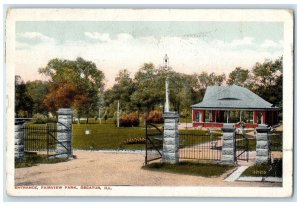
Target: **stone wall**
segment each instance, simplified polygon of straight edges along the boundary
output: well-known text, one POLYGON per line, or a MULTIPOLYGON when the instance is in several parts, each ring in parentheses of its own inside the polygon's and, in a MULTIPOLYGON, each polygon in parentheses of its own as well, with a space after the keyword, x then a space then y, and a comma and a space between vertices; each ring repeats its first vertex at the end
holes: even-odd
POLYGON ((19 125, 15 125, 15 161, 21 161, 25 160, 24 149, 24 128, 23 130, 24 125, 22 124, 17 124, 19 125))

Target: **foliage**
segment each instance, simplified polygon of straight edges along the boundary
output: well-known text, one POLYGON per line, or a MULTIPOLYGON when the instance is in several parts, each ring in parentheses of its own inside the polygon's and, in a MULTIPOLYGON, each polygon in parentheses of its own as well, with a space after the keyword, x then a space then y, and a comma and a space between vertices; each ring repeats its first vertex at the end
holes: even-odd
POLYGON ((30 96, 26 91, 26 85, 20 76, 15 76, 15 110, 16 116, 21 117, 29 117, 32 115, 33 107, 34 102, 30 96))
POLYGON ((249 81, 251 76, 250 75, 250 71, 247 69, 243 69, 240 67, 236 67, 235 70, 230 73, 228 79, 227 78, 227 83, 228 85, 232 85, 234 84, 240 86, 245 87, 249 86, 250 82, 249 81))
POLYGON ((139 121, 138 113, 137 112, 133 112, 129 114, 123 114, 120 118, 120 126, 123 127, 131 127, 135 126, 134 127, 138 126, 140 122, 139 121))
POLYGON ((164 123, 163 115, 161 111, 153 110, 154 111, 150 111, 148 115, 146 112, 145 117, 145 118, 148 123, 152 123, 157 124, 164 123))
POLYGON ((33 81, 27 81, 26 84, 26 91, 27 93, 31 98, 33 102, 33 106, 32 111, 33 109, 33 114, 40 113, 48 115, 47 114, 47 110, 46 106, 43 102, 44 99, 48 92, 48 82, 39 80, 35 80, 33 81))
POLYGON ((166 172, 184 174, 200 176, 208 177, 219 176, 223 174, 229 170, 234 168, 234 166, 230 165, 226 165, 209 163, 189 162, 179 162, 178 164, 158 163, 152 163, 144 166, 141 168, 156 171, 166 172))
POLYGON ((44 103, 49 111, 56 112, 59 108, 70 107, 77 110, 77 115, 80 116, 84 115, 88 117, 93 113, 95 113, 101 105, 99 99, 102 94, 104 86, 104 74, 101 70, 97 69, 96 65, 91 61, 87 61, 81 58, 77 58, 75 61, 58 59, 54 59, 50 60, 45 68, 40 68, 39 72, 49 78, 49 92, 44 99, 44 103))
POLYGON ((45 115, 38 113, 33 115, 33 119, 31 121, 32 123, 37 124, 44 124, 48 122, 48 117, 45 115))

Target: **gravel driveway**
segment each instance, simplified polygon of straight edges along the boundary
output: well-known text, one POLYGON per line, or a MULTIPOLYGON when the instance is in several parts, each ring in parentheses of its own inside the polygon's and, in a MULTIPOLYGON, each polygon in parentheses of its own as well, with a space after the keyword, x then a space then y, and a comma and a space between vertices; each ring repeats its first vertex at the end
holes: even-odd
POLYGON ((79 151, 74 151, 74 153, 78 158, 71 161, 53 164, 41 164, 37 166, 15 169, 15 181, 16 185, 103 185, 150 186, 169 186, 173 185, 180 186, 281 186, 277 183, 247 182, 225 182, 224 179, 231 171, 228 172, 219 177, 208 178, 196 176, 158 172, 141 169, 144 162, 144 153, 130 152, 116 152, 94 151, 79 151))

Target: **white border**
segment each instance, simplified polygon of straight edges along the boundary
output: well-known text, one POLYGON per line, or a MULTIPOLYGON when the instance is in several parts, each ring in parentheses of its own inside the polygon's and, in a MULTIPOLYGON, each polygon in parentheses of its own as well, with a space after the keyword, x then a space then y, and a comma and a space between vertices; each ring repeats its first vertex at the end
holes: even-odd
POLYGON ((7 14, 6 29, 6 65, 7 63, 6 77, 7 129, 7 191, 8 195, 25 196, 112 196, 156 196, 213 197, 286 197, 291 196, 292 192, 293 174, 293 90, 293 15, 291 10, 284 10, 280 9, 276 10, 263 9, 259 10, 247 9, 218 10, 192 9, 187 10, 183 9, 76 9, 10 9, 7 14), (283 164, 283 188, 248 187, 145 187, 139 187, 113 186, 113 191, 81 190, 77 191, 63 190, 18 190, 14 189, 14 137, 14 105, 14 73, 15 23, 18 21, 44 21, 42 20, 61 21, 95 21, 99 20, 104 21, 225 21, 245 21, 284 22, 284 30, 283 83, 284 87, 283 96, 283 117, 284 123, 283 164))

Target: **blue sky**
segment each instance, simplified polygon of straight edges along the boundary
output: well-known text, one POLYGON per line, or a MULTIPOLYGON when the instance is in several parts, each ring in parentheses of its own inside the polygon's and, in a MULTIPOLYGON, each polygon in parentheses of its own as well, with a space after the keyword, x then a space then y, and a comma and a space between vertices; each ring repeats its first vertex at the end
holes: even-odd
POLYGON ((144 62, 151 62, 158 67, 161 63, 163 57, 166 52, 170 59, 170 65, 175 71, 187 73, 199 73, 203 71, 222 73, 228 73, 238 66, 250 69, 258 61, 264 61, 264 59, 275 59, 283 54, 283 22, 195 22, 153 21, 149 22, 141 21, 110 21, 83 21, 79 22, 69 21, 36 21, 26 22, 16 22, 16 73, 22 76, 26 80, 38 79, 42 77, 37 74, 38 67, 44 67, 51 58, 57 58, 74 59, 79 56, 96 63, 97 67, 105 72, 108 86, 113 84, 115 76, 120 69, 128 69, 133 75, 144 62))

